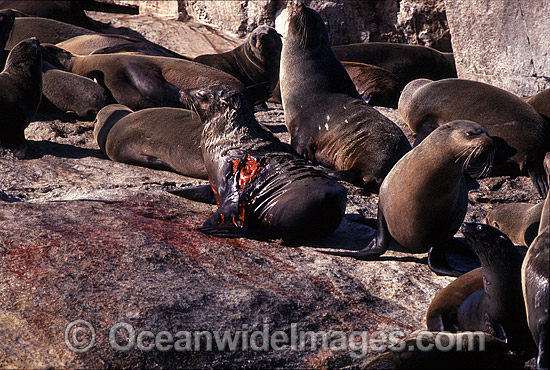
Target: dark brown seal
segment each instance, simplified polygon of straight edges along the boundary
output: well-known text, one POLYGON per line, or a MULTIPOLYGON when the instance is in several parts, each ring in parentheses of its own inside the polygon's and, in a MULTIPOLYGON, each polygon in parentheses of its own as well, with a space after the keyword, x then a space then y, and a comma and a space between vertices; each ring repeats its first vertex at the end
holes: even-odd
MULTIPOLYGON (((352 62, 341 62, 346 71, 353 82, 357 91, 365 101, 372 106, 382 106, 396 108, 400 94, 401 86, 396 76, 390 72, 382 68, 367 64, 352 62)), ((278 82, 274 90, 270 101, 281 104, 280 86, 278 82)))
POLYGON ((0 51, 4 50, 12 28, 14 24, 15 16, 14 12, 8 9, 0 10, 0 51))
POLYGON ((75 55, 106 54, 125 52, 132 52, 144 55, 170 57, 191 60, 190 58, 181 55, 150 41, 129 36, 123 35, 101 34, 88 34, 74 37, 55 45, 75 55))
POLYGON ((530 339, 522 296, 521 283, 521 268, 523 260, 523 255, 503 233, 489 225, 469 223, 465 223, 462 230, 469 244, 480 258, 482 267, 472 271, 458 278, 437 294, 432 301, 427 312, 427 325, 429 330, 457 332, 466 331, 482 331, 506 341, 508 349, 523 352, 528 356, 534 353, 534 346, 530 339))
POLYGON ((99 147, 111 160, 124 163, 158 169, 175 171, 187 176, 205 179, 208 177, 202 158, 200 143, 203 125, 199 117, 191 111, 186 109, 162 107, 145 109, 135 112, 125 106, 118 104, 111 104, 100 110, 95 121, 94 136, 99 147))
POLYGON ((222 236, 243 236, 255 229, 264 237, 281 237, 288 240, 321 237, 334 231, 342 219, 346 205, 346 189, 322 172, 315 169, 304 160, 288 152, 286 147, 266 128, 258 123, 242 94, 226 86, 213 86, 184 91, 186 97, 193 105, 204 123, 201 145, 204 161, 211 185, 219 205, 215 214, 204 222, 202 231, 222 236))
POLYGON ((51 19, 36 17, 19 17, 15 19, 13 28, 5 48, 10 49, 19 42, 28 38, 35 37, 42 43, 50 43, 55 44, 80 35, 93 34, 96 32, 80 27, 51 19))
POLYGON ((99 110, 114 101, 114 100, 106 90, 91 79, 58 69, 43 60, 42 69, 42 89, 43 97, 39 108, 39 112, 49 113, 52 112, 62 112, 74 114, 81 119, 89 120, 93 120, 99 110))
POLYGON ((533 339, 538 348, 537 365, 537 369, 547 369, 549 365, 548 352, 548 347, 550 331, 550 319, 549 314, 550 306, 549 302, 550 292, 549 286, 550 254, 550 226, 546 226, 539 234, 532 243, 526 255, 522 266, 521 273, 522 288, 528 325, 533 339))
POLYGON ((377 66, 383 68, 397 76, 400 82, 401 88, 411 81, 418 78, 428 78, 434 80, 457 77, 453 53, 443 53, 429 47, 418 45, 412 45, 382 42, 370 42, 336 46, 332 47, 337 57, 342 61, 358 62, 377 66))
POLYGON ((159 106, 186 107, 180 100, 180 89, 223 83, 232 86, 240 91, 246 91, 245 87, 236 78, 214 68, 197 63, 180 59, 129 54, 115 54, 76 56, 54 45, 44 45, 45 52, 44 56, 50 62, 58 65, 70 72, 95 80, 111 94, 118 103, 125 105, 134 110, 159 106))
POLYGON ((451 268, 446 262, 445 249, 457 244, 453 237, 464 220, 468 204, 468 190, 463 175, 464 168, 472 158, 484 156, 491 150, 493 143, 484 129, 479 125, 470 121, 454 121, 439 127, 422 142, 405 155, 390 171, 381 185, 378 208, 378 227, 375 239, 360 252, 330 252, 330 254, 355 257, 362 259, 374 259, 384 253, 392 240, 413 253, 421 253, 429 250, 428 263, 431 269, 438 274, 459 275, 463 272, 451 268))
POLYGON ((496 175, 515 174, 519 171, 528 173, 539 193, 545 197, 548 190, 548 183, 543 166, 543 159, 546 152, 550 151, 550 123, 544 120, 531 106, 515 95, 499 88, 479 82, 460 79, 449 79, 434 81, 419 79, 411 82, 405 87, 399 101, 399 113, 414 133, 418 133, 417 142, 437 126, 458 119, 472 120, 483 126, 495 141, 497 147, 492 174, 496 175))
POLYGON ((274 28, 267 26, 259 26, 252 32, 248 36, 243 44, 228 52, 216 54, 207 54, 196 57, 193 61, 214 67, 223 71, 239 79, 244 85, 248 87, 261 84, 265 85, 265 91, 261 92, 263 97, 269 97, 273 91, 278 81, 282 44, 281 37, 274 28))
POLYGON ((537 204, 523 203, 515 203, 501 204, 490 211, 484 219, 485 223, 494 227, 506 234, 515 244, 528 247, 538 234, 541 216, 544 204, 543 202, 537 204))
POLYGON ((402 131, 392 122, 363 101, 346 71, 330 48, 327 30, 319 14, 302 4, 293 7, 289 20, 289 24, 282 51, 280 78, 281 94, 286 124, 291 136, 291 145, 300 155, 313 162, 338 171, 337 175, 372 192, 378 192, 380 184, 393 165, 410 149, 410 145, 402 131))
POLYGON ((25 158, 27 147, 24 131, 35 114, 41 101, 42 93, 42 85, 41 68, 42 60, 39 42, 35 39, 29 39, 20 42, 10 52, 4 69, 0 74, 0 115, 2 119, 0 125, 0 147, 12 150, 17 158, 25 158))

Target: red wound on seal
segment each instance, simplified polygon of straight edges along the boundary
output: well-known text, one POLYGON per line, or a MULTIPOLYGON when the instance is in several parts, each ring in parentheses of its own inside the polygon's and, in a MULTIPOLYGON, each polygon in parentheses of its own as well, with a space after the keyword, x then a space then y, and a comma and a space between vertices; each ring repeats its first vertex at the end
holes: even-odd
MULTIPOLYGON (((246 160, 246 164, 241 170, 239 176, 239 180, 238 180, 240 188, 243 188, 254 179, 258 176, 260 171, 264 167, 261 167, 260 163, 253 158, 249 154, 246 160)), ((235 161, 234 166, 235 168, 235 161)))

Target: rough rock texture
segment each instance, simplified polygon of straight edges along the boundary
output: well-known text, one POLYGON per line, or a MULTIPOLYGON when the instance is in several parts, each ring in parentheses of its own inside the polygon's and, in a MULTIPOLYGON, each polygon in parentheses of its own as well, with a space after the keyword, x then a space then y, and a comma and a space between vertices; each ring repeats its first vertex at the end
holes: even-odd
MULTIPOLYGON (((442 0, 425 1, 421 0, 347 1, 331 1, 311 0, 306 3, 321 14, 327 26, 332 45, 371 41, 386 41, 401 42, 431 46, 444 51, 450 51, 450 39, 445 17, 445 10, 442 0)), ((217 1, 183 0, 184 6, 188 14, 196 20, 215 25, 224 30, 232 32, 244 37, 256 27, 263 24, 274 26, 282 34, 286 32, 287 7, 288 1, 263 0, 259 1, 217 1)))
POLYGON ((521 96, 531 95, 550 87, 550 25, 550 19, 547 15, 549 4, 547 0, 534 0, 502 1, 478 0, 465 2, 446 0, 447 16, 452 36, 454 54, 459 77, 483 82, 497 86, 521 96))
MULTIPOLYGON (((206 351, 206 342, 200 342, 199 351, 163 351, 166 332, 155 342, 159 347, 148 351, 132 348, 125 352, 115 351, 109 343, 109 330, 120 321, 131 325, 136 333, 168 331, 174 337, 178 331, 228 330, 232 336, 239 331, 253 332, 268 324, 269 335, 280 329, 290 336, 294 322, 298 331, 365 331, 369 337, 379 331, 387 334, 396 329, 406 334, 425 327, 425 313, 433 295, 454 279, 434 275, 426 266, 426 254, 411 255, 392 249, 377 261, 359 261, 318 253, 319 248, 361 249, 373 236, 375 231, 363 223, 357 211, 362 210, 371 221, 376 215, 377 198, 347 183, 348 204, 344 221, 338 230, 328 239, 292 246, 284 245, 279 241, 257 241, 245 239, 223 239, 201 234, 197 229, 216 207, 193 202, 169 194, 166 190, 207 183, 176 174, 112 162, 101 153, 93 140, 93 122, 75 121, 64 115, 39 116, 26 130, 29 146, 28 159, 18 160, 8 153, 0 154, 0 368, 220 368, 359 368, 376 355, 371 346, 367 357, 357 358, 352 351, 332 348, 298 351, 292 349, 257 351, 240 347, 235 351, 206 351), (83 326, 66 332, 68 325, 75 320, 87 320, 96 333, 94 346, 83 353, 71 352, 65 339, 77 349, 86 346, 90 337, 83 326)), ((480 180, 478 187, 470 191, 470 206, 466 221, 480 220, 495 204, 512 201, 541 202, 528 177, 498 177, 480 180)), ((284 140, 288 140, 281 105, 269 104, 269 111, 256 113, 256 117, 284 140)), ((153 34, 155 29, 170 30, 169 22, 161 19, 144 22, 118 15, 115 22, 130 23, 138 32, 153 34)), ((381 112, 400 125, 411 141, 412 135, 393 108, 379 108, 381 112)), ((174 31, 163 34, 160 42, 167 47, 181 43, 180 34, 174 31)), ((119 346, 127 343, 126 331, 119 331, 114 339, 119 346)))

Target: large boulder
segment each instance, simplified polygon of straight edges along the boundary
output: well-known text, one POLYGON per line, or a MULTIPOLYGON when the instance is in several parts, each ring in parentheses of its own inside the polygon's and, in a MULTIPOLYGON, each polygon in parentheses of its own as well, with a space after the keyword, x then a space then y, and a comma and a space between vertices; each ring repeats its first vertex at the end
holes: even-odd
POLYGON ((544 0, 497 1, 487 0, 475 0, 466 2, 447 0, 446 4, 448 21, 452 36, 454 54, 459 77, 483 82, 497 86, 522 96, 530 95, 550 87, 550 60, 549 56, 550 44, 550 21, 544 0))

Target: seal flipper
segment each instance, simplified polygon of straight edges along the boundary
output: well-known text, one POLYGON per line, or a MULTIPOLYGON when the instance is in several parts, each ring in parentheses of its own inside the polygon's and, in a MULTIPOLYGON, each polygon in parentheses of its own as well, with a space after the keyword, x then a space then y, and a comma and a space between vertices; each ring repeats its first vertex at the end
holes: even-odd
POLYGON ((198 186, 187 187, 183 189, 167 190, 169 193, 194 201, 209 204, 216 205, 217 203, 214 193, 210 185, 200 185, 198 186))
POLYGON ((136 63, 131 63, 126 66, 126 76, 133 84, 138 93, 150 102, 155 106, 188 107, 180 99, 180 89, 176 86, 166 81, 160 72, 153 69, 149 66, 136 63))
POLYGON ((346 257, 351 257, 362 260, 372 260, 380 256, 386 252, 391 239, 385 218, 379 206, 378 209, 378 216, 377 220, 378 228, 374 239, 362 250, 354 252, 335 252, 331 251, 317 250, 319 252, 332 255, 346 257))
POLYGON ((428 256, 428 267, 435 273, 439 275, 457 277, 482 265, 479 259, 469 245, 464 244, 453 238, 445 245, 432 247, 429 249, 428 256), (460 264, 463 268, 458 268, 453 265, 460 264), (452 258, 450 257, 458 257, 459 258, 452 258), (456 259, 457 261, 452 261, 456 259))

